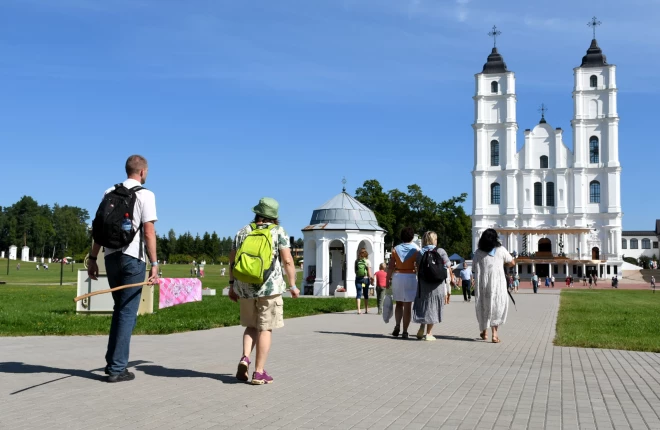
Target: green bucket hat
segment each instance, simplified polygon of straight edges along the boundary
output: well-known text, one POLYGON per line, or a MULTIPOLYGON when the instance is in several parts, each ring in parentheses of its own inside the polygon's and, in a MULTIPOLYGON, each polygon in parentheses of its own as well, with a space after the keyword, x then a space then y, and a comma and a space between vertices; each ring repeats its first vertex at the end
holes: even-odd
POLYGON ((259 200, 259 203, 251 210, 256 214, 264 217, 270 219, 278 219, 278 214, 279 204, 274 198, 265 197, 259 200))

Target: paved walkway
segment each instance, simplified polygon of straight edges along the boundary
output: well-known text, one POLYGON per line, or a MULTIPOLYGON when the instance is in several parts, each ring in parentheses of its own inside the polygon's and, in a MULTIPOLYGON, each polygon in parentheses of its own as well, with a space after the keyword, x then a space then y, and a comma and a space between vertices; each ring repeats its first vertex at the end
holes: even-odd
POLYGON ((535 295, 522 293, 517 295, 518 310, 511 309, 508 323, 501 328, 501 345, 476 341, 477 329, 473 305, 454 298, 446 313, 447 321, 437 328, 438 342, 405 341, 386 336, 388 328, 377 315, 333 314, 289 320, 286 327, 276 332, 268 369, 275 378, 274 385, 257 387, 236 383, 233 376, 240 353, 241 329, 237 327, 174 335, 134 337, 131 359, 137 378, 130 383, 110 384, 102 382, 101 370, 106 339, 102 337, 58 337, 0 338, 0 428, 88 428, 209 428, 294 429, 298 428, 377 429, 561 429, 660 429, 660 358, 658 354, 553 347, 552 342, 559 297, 549 293, 535 295))

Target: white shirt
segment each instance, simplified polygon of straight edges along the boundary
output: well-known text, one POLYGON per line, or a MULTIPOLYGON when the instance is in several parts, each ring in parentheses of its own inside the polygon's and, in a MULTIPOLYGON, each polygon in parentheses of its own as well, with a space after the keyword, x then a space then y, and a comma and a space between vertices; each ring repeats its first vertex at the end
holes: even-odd
MULTIPOLYGON (((156 222, 157 220, 155 197, 154 193, 146 189, 136 192, 136 201, 132 218, 133 228, 137 231, 141 224, 148 222, 156 222)), ((116 249, 105 248, 104 253, 107 255, 120 251, 125 254, 146 262, 144 247, 144 226, 130 244, 120 250, 116 249), (142 249, 139 248, 142 241, 142 249)), ((124 186, 129 189, 137 186, 141 186, 140 182, 134 179, 128 179, 123 182, 124 186)), ((105 191, 104 195, 114 190, 114 186, 105 191)))

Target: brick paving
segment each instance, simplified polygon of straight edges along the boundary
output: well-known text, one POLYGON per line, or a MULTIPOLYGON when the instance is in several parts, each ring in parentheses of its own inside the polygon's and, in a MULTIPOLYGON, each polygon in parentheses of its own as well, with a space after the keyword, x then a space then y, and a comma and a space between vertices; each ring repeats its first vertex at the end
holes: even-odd
POLYGON ((377 315, 334 314, 287 320, 286 327, 276 332, 267 370, 276 378, 273 385, 256 387, 236 382, 233 377, 240 351, 242 329, 235 327, 173 335, 133 337, 131 357, 136 380, 128 383, 104 384, 102 374, 105 337, 52 337, 0 338, 0 428, 17 429, 39 428, 94 429, 98 428, 257 429, 542 429, 660 429, 660 355, 648 353, 556 347, 552 346, 559 295, 546 292, 536 295, 524 293, 517 294, 518 311, 511 309, 508 323, 500 329, 501 345, 477 341, 478 330, 473 305, 454 297, 446 312, 446 321, 435 330, 438 342, 406 341, 386 336, 392 325, 386 326, 377 315))

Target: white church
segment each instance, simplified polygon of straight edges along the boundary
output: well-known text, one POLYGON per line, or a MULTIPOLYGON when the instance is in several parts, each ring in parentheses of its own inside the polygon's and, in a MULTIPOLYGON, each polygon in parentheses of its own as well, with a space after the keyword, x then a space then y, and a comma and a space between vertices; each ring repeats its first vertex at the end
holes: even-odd
MULTIPOLYGON (((516 110, 516 76, 509 70, 495 46, 480 73, 476 74, 474 137, 473 202, 472 221, 474 250, 482 232, 489 227, 498 230, 503 245, 511 252, 517 254, 517 271, 522 278, 530 278, 534 272, 540 277, 553 275, 560 280, 569 275, 576 277, 591 273, 605 279, 621 273, 622 220, 618 131, 616 67, 608 63, 595 37, 578 67, 574 68, 572 135, 573 151, 564 144, 562 128, 553 128, 545 119, 543 107, 540 123, 524 131, 524 145, 518 150, 516 110)), ((500 34, 494 27, 492 35, 500 34)), ((599 25, 595 18, 591 25, 599 25)))

